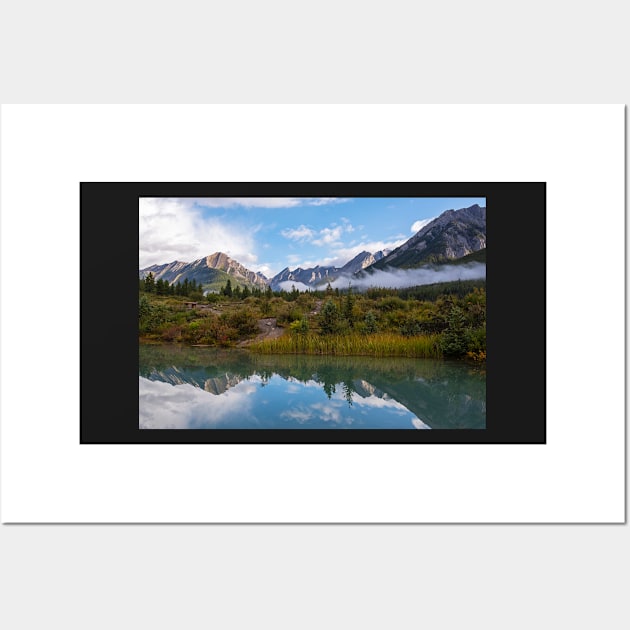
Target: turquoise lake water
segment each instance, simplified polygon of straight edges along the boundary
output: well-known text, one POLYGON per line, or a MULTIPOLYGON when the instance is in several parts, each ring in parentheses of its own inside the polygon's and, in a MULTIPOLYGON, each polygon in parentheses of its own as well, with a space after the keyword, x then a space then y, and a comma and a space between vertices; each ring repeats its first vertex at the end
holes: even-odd
POLYGON ((298 355, 254 355, 245 350, 226 350, 158 345, 139 347, 139 426, 143 429, 390 429, 413 430, 448 429, 484 429, 486 425, 486 373, 477 367, 458 362, 421 359, 310 356, 298 355))

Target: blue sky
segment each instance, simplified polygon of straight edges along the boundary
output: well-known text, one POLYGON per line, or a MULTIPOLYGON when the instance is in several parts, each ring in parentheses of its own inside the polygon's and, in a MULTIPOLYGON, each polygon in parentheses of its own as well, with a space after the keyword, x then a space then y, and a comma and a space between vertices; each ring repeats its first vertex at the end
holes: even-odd
POLYGON ((280 198, 141 198, 139 205, 140 248, 139 267, 178 261, 190 262, 220 250, 250 269, 263 272, 269 278, 285 268, 310 267, 317 265, 342 265, 363 250, 374 252, 381 249, 397 247, 418 231, 422 226, 448 209, 458 209, 475 204, 485 206, 485 198, 280 198))

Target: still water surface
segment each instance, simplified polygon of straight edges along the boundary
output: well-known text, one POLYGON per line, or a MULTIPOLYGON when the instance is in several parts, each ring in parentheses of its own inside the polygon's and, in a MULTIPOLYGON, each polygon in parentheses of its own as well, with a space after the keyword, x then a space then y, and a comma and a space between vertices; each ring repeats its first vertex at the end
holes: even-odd
POLYGON ((456 362, 421 359, 276 355, 258 356, 243 350, 224 350, 159 345, 139 347, 139 388, 140 404, 139 425, 142 429, 484 429, 486 425, 486 385, 485 372, 476 367, 456 362))

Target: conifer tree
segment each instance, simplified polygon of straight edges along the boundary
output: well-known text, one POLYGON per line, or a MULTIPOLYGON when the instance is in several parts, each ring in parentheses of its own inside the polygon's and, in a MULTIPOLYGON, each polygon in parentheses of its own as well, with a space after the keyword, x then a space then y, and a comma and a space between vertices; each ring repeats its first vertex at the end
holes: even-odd
POLYGON ((144 289, 147 293, 151 293, 155 292, 155 281, 152 272, 148 272, 150 273, 145 277, 144 284, 144 289))
POLYGON ((339 312, 335 303, 330 298, 324 305, 321 312, 320 326, 323 334, 333 334, 338 330, 339 312))
POLYGON ((354 301, 354 296, 353 296, 351 287, 349 284, 347 295, 343 307, 343 314, 348 323, 352 329, 354 325, 354 317, 353 313, 354 301))
POLYGON ((230 278, 226 282, 226 284, 223 289, 222 292, 226 297, 231 297, 233 293, 232 287, 230 278))

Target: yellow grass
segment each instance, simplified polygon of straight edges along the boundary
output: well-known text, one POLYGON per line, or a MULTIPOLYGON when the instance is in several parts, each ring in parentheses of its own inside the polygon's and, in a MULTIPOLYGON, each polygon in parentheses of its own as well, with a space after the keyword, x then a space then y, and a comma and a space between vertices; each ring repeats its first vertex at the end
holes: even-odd
POLYGON ((301 336, 293 334, 270 340, 265 340, 251 344, 248 349, 253 352, 263 354, 299 354, 353 356, 432 358, 441 358, 441 353, 439 348, 437 335, 427 335, 408 337, 390 333, 377 333, 369 335, 354 333, 343 335, 317 335, 313 333, 301 336))

